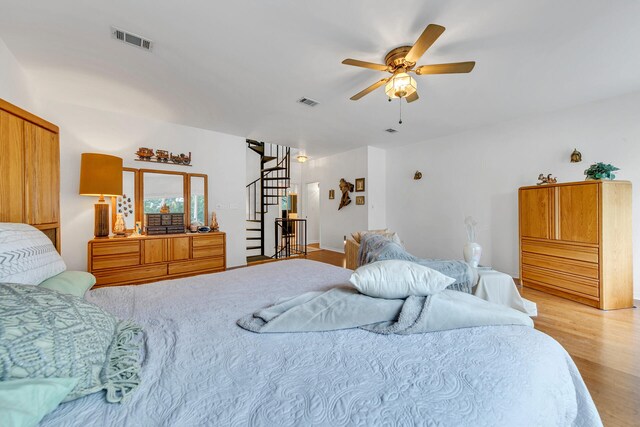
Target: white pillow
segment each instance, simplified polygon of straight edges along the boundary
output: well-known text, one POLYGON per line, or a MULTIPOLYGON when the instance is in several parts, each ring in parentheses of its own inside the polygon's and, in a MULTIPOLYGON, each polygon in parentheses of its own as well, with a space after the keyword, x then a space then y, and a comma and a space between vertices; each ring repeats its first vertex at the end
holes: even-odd
POLYGON ((376 262, 359 267, 351 276, 350 281, 360 293, 373 297, 389 299, 396 299, 405 298, 412 295, 417 296, 425 296, 435 294, 440 292, 456 281, 456 280, 428 267, 408 261, 400 260, 386 260, 376 262))
POLYGON ((0 223, 0 283, 10 283, 32 285, 38 285, 43 281, 66 270, 66 265, 47 236, 39 230, 27 224, 15 223, 0 223))

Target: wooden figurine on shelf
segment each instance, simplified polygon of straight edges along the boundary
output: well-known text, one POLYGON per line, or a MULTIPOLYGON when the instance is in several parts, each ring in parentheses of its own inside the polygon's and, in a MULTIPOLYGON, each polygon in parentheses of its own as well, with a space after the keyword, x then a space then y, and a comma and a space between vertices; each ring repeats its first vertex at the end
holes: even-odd
POLYGON ((553 184, 557 183, 557 177, 553 177, 552 174, 548 174, 545 178, 544 174, 539 174, 538 181, 537 185, 553 184))
POLYGON ((144 147, 139 147, 138 151, 135 153, 139 158, 139 160, 143 160, 148 161, 154 156, 154 152, 153 149, 148 148, 144 147))
POLYGON ((156 161, 158 162, 162 162, 167 163, 169 159, 169 152, 165 150, 156 149, 156 161))

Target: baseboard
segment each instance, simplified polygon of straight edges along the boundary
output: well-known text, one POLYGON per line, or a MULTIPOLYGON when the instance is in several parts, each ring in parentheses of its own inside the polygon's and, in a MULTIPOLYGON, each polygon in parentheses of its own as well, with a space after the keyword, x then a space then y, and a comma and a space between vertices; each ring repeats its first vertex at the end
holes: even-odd
POLYGON ((327 250, 340 253, 345 253, 344 248, 344 247, 339 249, 326 246, 320 246, 320 249, 327 250))

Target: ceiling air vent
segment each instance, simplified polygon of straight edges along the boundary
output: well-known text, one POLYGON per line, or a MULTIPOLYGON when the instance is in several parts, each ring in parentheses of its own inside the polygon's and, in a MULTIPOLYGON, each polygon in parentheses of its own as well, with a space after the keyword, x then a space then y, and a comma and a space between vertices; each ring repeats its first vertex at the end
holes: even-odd
POLYGON ((389 128, 385 130, 386 132, 390 133, 394 133, 398 132, 397 130, 392 128, 389 128))
POLYGON ((319 102, 309 98, 303 97, 296 102, 312 107, 314 107, 319 104, 319 102))
POLYGON ((152 41, 143 37, 123 30, 112 26, 111 31, 112 37, 130 45, 150 51, 152 47, 152 41))

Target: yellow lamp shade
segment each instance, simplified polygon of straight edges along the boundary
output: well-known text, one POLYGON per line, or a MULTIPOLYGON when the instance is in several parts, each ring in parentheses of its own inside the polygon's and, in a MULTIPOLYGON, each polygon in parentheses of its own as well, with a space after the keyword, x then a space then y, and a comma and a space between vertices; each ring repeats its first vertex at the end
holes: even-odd
POLYGON ((81 156, 81 166, 79 194, 89 196, 117 196, 122 194, 123 190, 123 175, 122 171, 123 165, 123 160, 118 157, 109 155, 92 153, 83 153, 81 156))
POLYGON ((402 98, 407 97, 416 92, 417 88, 417 84, 414 78, 406 73, 397 73, 388 82, 385 87, 385 92, 389 98, 402 98))

